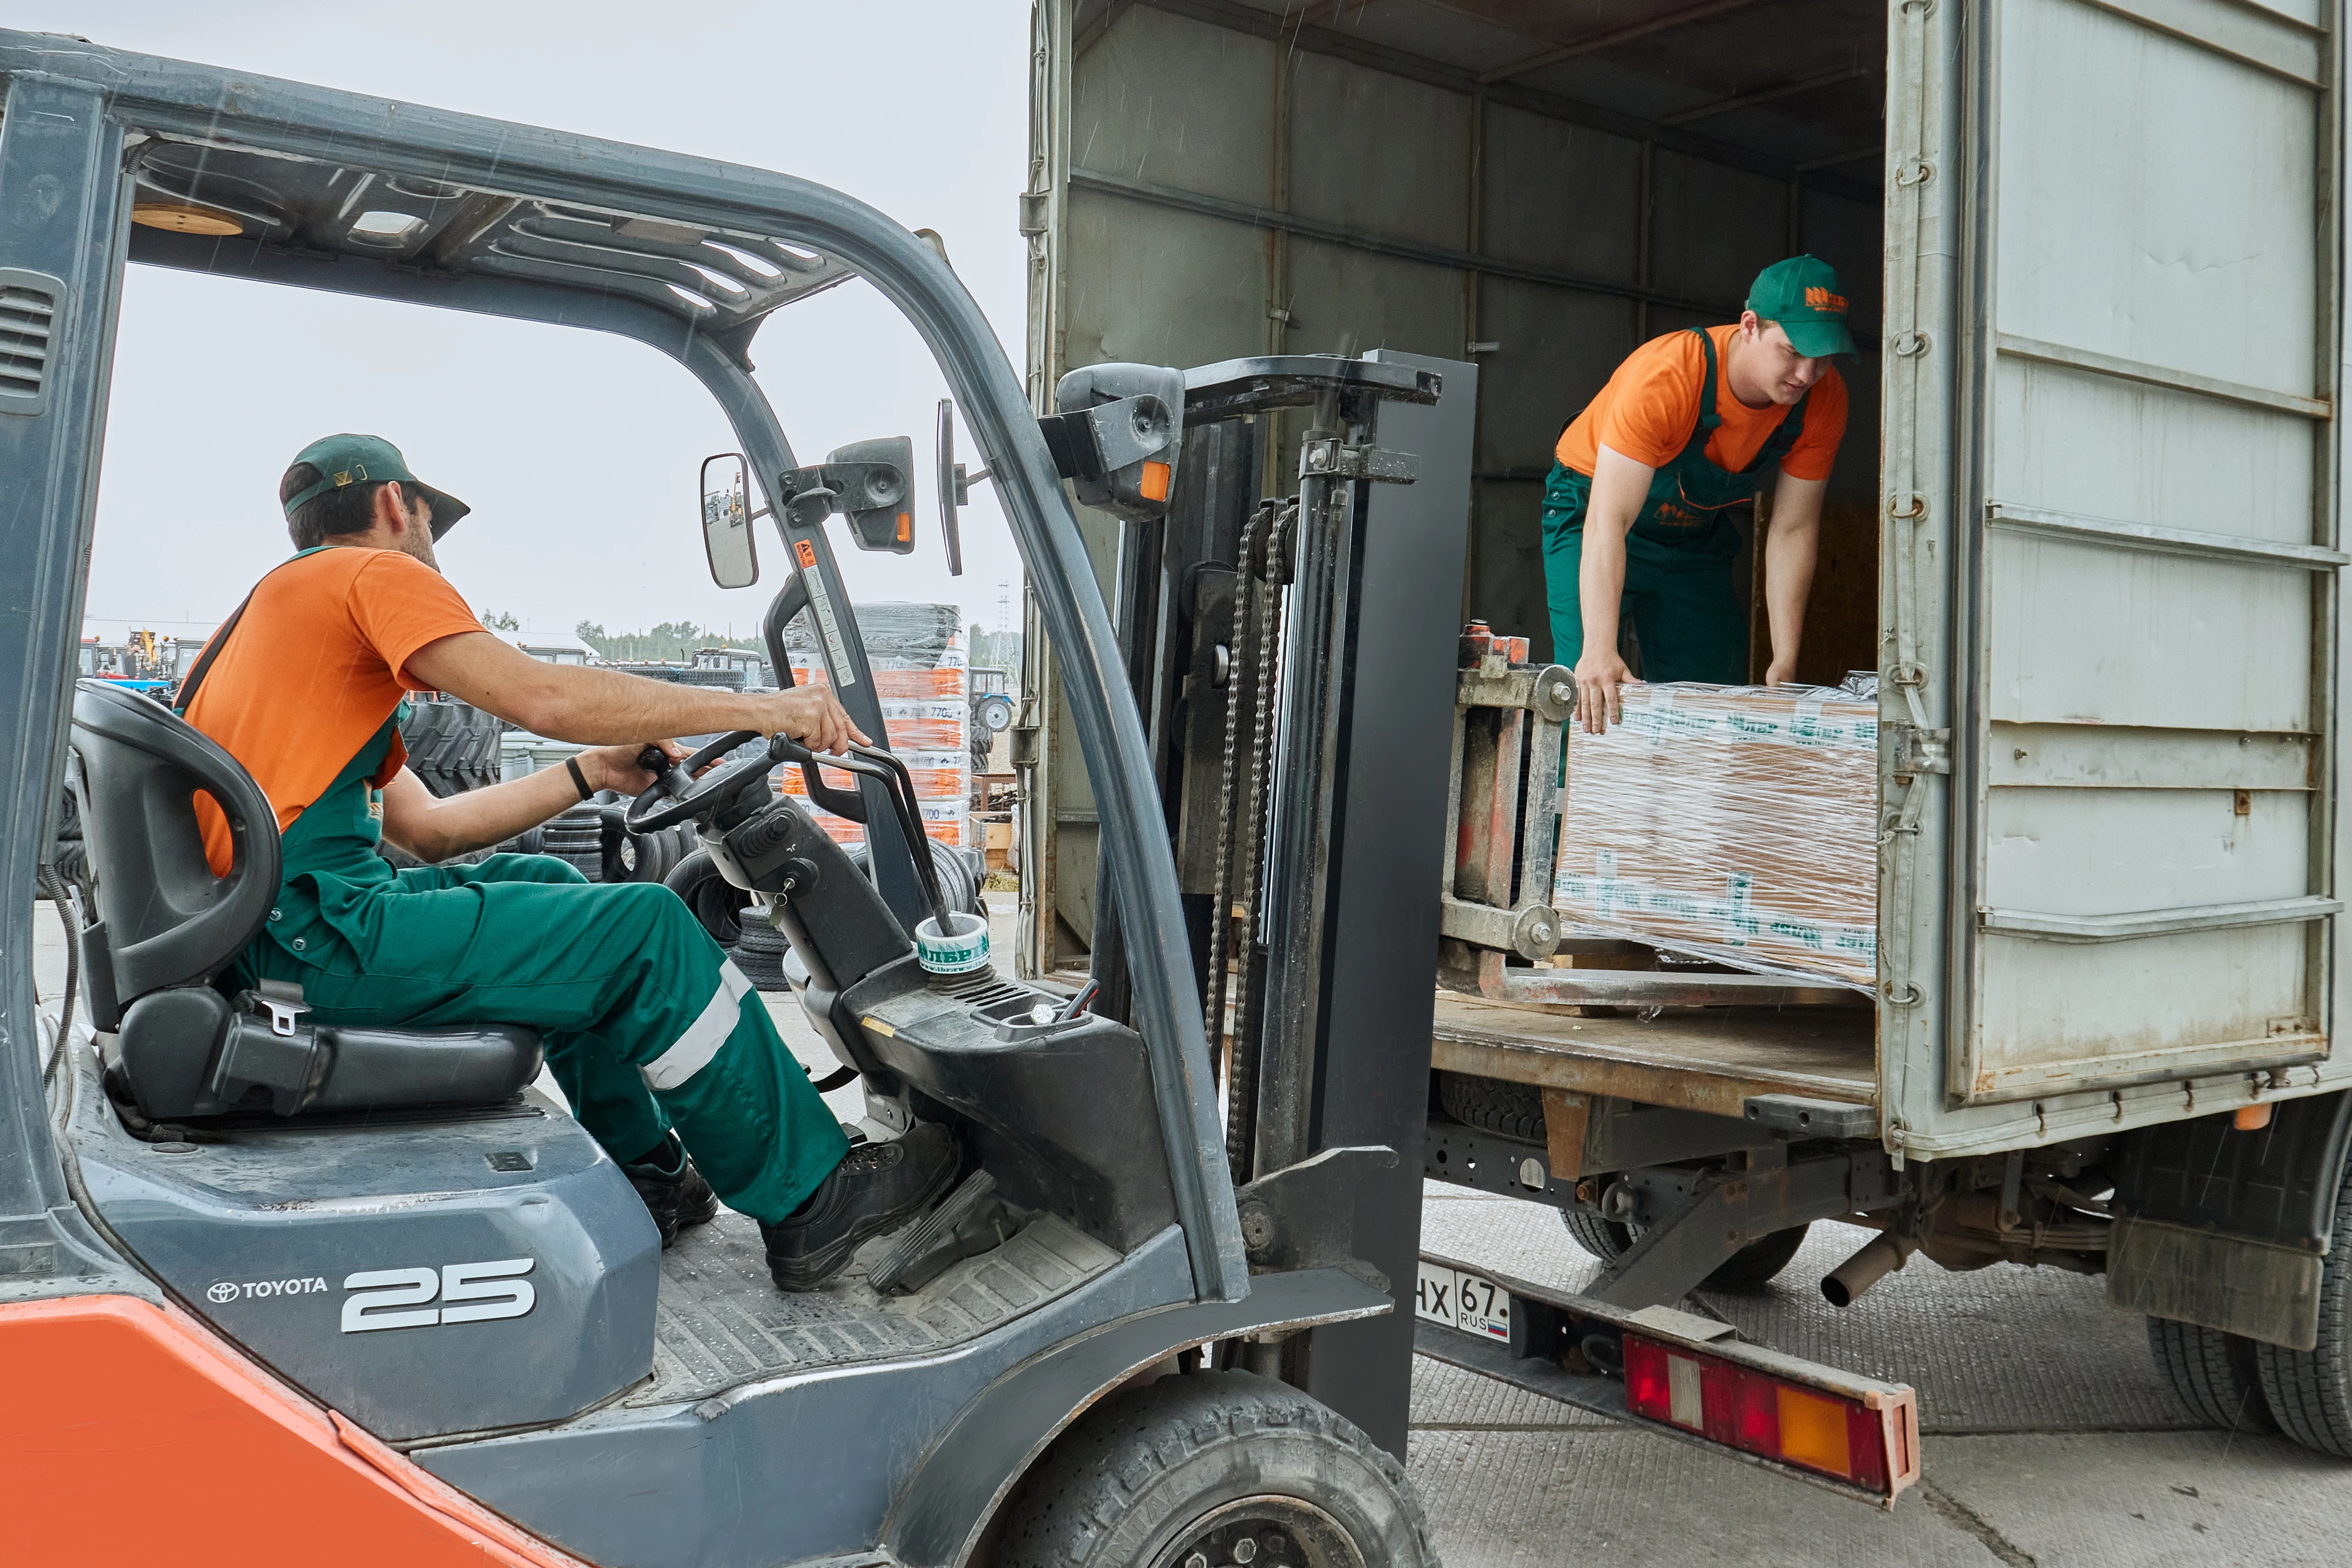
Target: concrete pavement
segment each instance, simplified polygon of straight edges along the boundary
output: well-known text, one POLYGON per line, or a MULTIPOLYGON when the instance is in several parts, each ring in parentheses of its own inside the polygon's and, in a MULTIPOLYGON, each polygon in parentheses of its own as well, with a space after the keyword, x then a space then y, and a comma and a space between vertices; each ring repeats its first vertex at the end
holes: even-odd
MULTIPOLYGON (((1887 1515, 1698 1449, 1619 1426, 1423 1358, 1416 1365, 1409 1472, 1424 1498, 1448 1568, 1534 1568, 1574 1564, 1654 1568, 1734 1562, 1755 1568, 1895 1563, 1991 1568, 2201 1568, 2221 1563, 2262 1568, 2352 1563, 2352 1467, 2276 1438, 2235 1437, 2200 1427, 2176 1403, 2147 1354, 2141 1319, 2108 1310, 2099 1279, 2007 1267, 1948 1275, 1919 1258, 1842 1314, 1822 1300, 1816 1282, 1869 1236, 1848 1226, 1822 1225, 1780 1279, 1759 1295, 1706 1295, 1697 1304, 1737 1324, 1747 1339, 1917 1388, 1921 1397, 1923 1479, 1887 1515)), ((1576 1288, 1598 1271, 1547 1208, 1430 1184, 1423 1204, 1425 1246, 1544 1283, 1576 1288)))

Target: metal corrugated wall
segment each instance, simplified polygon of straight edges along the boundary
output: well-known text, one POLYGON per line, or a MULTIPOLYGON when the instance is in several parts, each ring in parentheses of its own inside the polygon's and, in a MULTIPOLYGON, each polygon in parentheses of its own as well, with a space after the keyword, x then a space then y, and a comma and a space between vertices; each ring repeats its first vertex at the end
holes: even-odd
MULTIPOLYGON (((1549 648, 1539 544, 1540 486, 1557 435, 1639 342, 1669 330, 1730 320, 1759 268, 1806 248, 1839 266, 1865 340, 1878 323, 1880 210, 1869 203, 1530 110, 1403 60, 1392 70, 1305 47, 1236 7, 1175 4, 1119 6, 1073 37, 1067 0, 1046 0, 1038 16, 1045 58, 1067 62, 1063 80, 1039 79, 1040 159, 1032 185, 1059 210, 1039 237, 1032 371, 1041 397, 1066 368, 1109 359, 1191 365, 1257 352, 1359 353, 1380 346, 1480 363, 1482 381, 1474 526, 1463 611, 1549 648)), ((1039 784, 1032 807, 1030 960, 1048 967, 1082 957, 1095 886, 1088 798, 1047 701, 1041 704, 1039 784)), ((1851 437, 1832 493, 1867 526, 1875 492, 1876 365, 1868 353, 1848 374, 1854 399, 1851 437)), ((1118 543, 1108 519, 1088 522, 1107 586, 1118 543)), ((1268 490, 1286 490, 1287 450, 1270 467, 1268 490)))

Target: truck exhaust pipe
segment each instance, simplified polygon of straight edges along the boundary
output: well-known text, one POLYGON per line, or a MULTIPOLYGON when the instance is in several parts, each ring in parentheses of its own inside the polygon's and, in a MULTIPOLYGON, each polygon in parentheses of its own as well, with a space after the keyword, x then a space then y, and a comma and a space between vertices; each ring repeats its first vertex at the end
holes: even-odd
POLYGON ((1825 1299, 1834 1307, 1844 1309, 1890 1272, 1901 1268, 1916 1244, 1890 1235, 1882 1235, 1868 1243, 1822 1280, 1821 1289, 1825 1299))

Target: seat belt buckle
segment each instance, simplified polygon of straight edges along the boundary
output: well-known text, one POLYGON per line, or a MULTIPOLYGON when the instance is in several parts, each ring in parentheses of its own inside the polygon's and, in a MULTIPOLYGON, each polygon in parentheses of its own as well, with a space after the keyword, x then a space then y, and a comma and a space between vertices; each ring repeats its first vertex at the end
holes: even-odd
POLYGON ((302 998, 303 993, 300 984, 263 979, 257 984, 254 994, 268 1013, 271 1034, 289 1038, 295 1035, 300 1017, 312 1009, 302 998))

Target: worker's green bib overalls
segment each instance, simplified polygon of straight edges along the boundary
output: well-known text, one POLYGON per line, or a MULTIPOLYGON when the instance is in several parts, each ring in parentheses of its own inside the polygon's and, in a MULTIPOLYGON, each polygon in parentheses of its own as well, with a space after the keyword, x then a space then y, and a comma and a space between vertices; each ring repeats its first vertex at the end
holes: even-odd
MULTIPOLYGON (((1799 399, 1747 467, 1733 473, 1706 458, 1706 444, 1722 418, 1717 405, 1717 353, 1711 335, 1699 330, 1706 359, 1698 420, 1682 452, 1654 473, 1643 509, 1628 530, 1621 616, 1630 618, 1637 635, 1643 680, 1741 684, 1748 679, 1748 598, 1732 581, 1731 563, 1741 547, 1731 513, 1751 502, 1759 476, 1778 468, 1801 432, 1806 399, 1799 399)), ((1582 528, 1591 489, 1591 479, 1557 461, 1547 481, 1542 528, 1555 662, 1573 668, 1584 645, 1579 580, 1582 528)))
POLYGON ((540 1029, 551 1068, 580 1121, 617 1161, 650 1153, 672 1123, 721 1200, 771 1224, 784 1219, 837 1163, 848 1146, 844 1132, 778 1034, 761 997, 673 892, 656 884, 593 885, 553 856, 498 855, 480 864, 397 870, 380 856, 382 795, 369 786, 395 734, 396 712, 283 835, 283 885, 263 931, 237 959, 236 980, 247 986, 263 978, 299 984, 319 1023, 421 1028, 504 1022, 540 1029))

